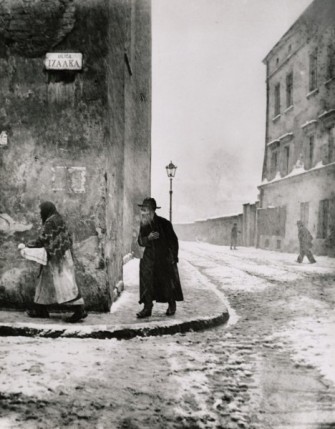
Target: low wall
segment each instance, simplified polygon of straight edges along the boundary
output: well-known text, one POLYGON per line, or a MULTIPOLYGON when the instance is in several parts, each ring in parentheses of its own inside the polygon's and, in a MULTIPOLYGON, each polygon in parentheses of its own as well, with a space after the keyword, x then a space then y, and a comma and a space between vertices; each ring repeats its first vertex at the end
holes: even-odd
POLYGON ((242 213, 237 215, 220 217, 198 221, 192 223, 178 224, 174 225, 174 228, 179 240, 186 241, 204 241, 212 244, 225 245, 230 245, 231 235, 231 230, 235 222, 237 224, 238 234, 237 245, 242 245, 243 241, 242 230, 243 232, 243 217, 242 213))

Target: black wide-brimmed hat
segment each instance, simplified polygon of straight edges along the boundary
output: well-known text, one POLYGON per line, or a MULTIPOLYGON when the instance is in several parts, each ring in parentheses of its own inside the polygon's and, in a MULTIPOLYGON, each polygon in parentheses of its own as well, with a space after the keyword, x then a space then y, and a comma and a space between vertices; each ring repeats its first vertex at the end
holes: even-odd
POLYGON ((139 207, 147 207, 153 210, 159 209, 162 207, 158 207, 154 198, 145 198, 142 204, 138 204, 139 207))

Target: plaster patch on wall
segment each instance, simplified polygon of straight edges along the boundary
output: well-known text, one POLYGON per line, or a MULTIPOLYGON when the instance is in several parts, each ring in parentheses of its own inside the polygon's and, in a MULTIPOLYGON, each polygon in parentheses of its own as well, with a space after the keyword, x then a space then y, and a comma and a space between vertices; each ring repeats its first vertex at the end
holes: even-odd
POLYGON ((85 193, 86 189, 85 187, 86 181, 86 167, 73 167, 57 166, 51 169, 53 173, 52 180, 52 190, 57 191, 66 191, 70 193, 85 193))
POLYGON ((52 179, 52 190, 57 191, 62 191, 66 190, 66 185, 67 167, 61 166, 57 166, 53 168, 52 169, 53 174, 52 179))
POLYGON ((2 131, 0 134, 0 146, 7 146, 8 144, 8 137, 6 131, 2 131))
POLYGON ((7 214, 0 214, 0 231, 10 234, 12 234, 16 232, 23 232, 32 229, 33 224, 25 224, 18 222, 15 221, 12 217, 7 214))
POLYGON ((70 191, 74 192, 75 193, 85 193, 86 189, 85 190, 86 176, 86 167, 71 167, 68 169, 69 175, 69 179, 70 183, 69 185, 70 191))

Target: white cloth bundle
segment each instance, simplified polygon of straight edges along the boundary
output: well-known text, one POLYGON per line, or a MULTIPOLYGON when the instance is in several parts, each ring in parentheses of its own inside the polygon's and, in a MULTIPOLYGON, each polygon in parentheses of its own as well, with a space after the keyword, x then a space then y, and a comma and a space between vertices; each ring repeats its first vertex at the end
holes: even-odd
POLYGON ((47 265, 47 255, 46 251, 44 247, 38 248, 29 248, 27 247, 22 243, 18 245, 18 249, 20 250, 21 256, 25 258, 26 259, 31 260, 38 263, 42 265, 47 265))

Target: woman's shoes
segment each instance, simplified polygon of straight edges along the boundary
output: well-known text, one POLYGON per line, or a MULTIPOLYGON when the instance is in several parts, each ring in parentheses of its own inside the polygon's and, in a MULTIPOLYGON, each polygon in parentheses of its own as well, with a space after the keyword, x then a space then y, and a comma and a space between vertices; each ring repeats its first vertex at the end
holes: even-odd
POLYGON ((137 318, 143 318, 150 317, 152 313, 152 307, 144 307, 141 311, 137 313, 137 318))
POLYGON ((84 307, 85 306, 78 306, 75 310, 75 312, 69 317, 64 320, 68 323, 76 323, 80 321, 88 316, 88 314, 84 307))
POLYGON ((176 303, 175 301, 171 301, 170 303, 169 301, 169 306, 166 312, 167 317, 168 316, 171 316, 175 314, 176 310, 176 303))
POLYGON ((49 313, 46 307, 42 305, 38 305, 36 304, 33 308, 26 311, 26 315, 32 318, 49 318, 49 313))

